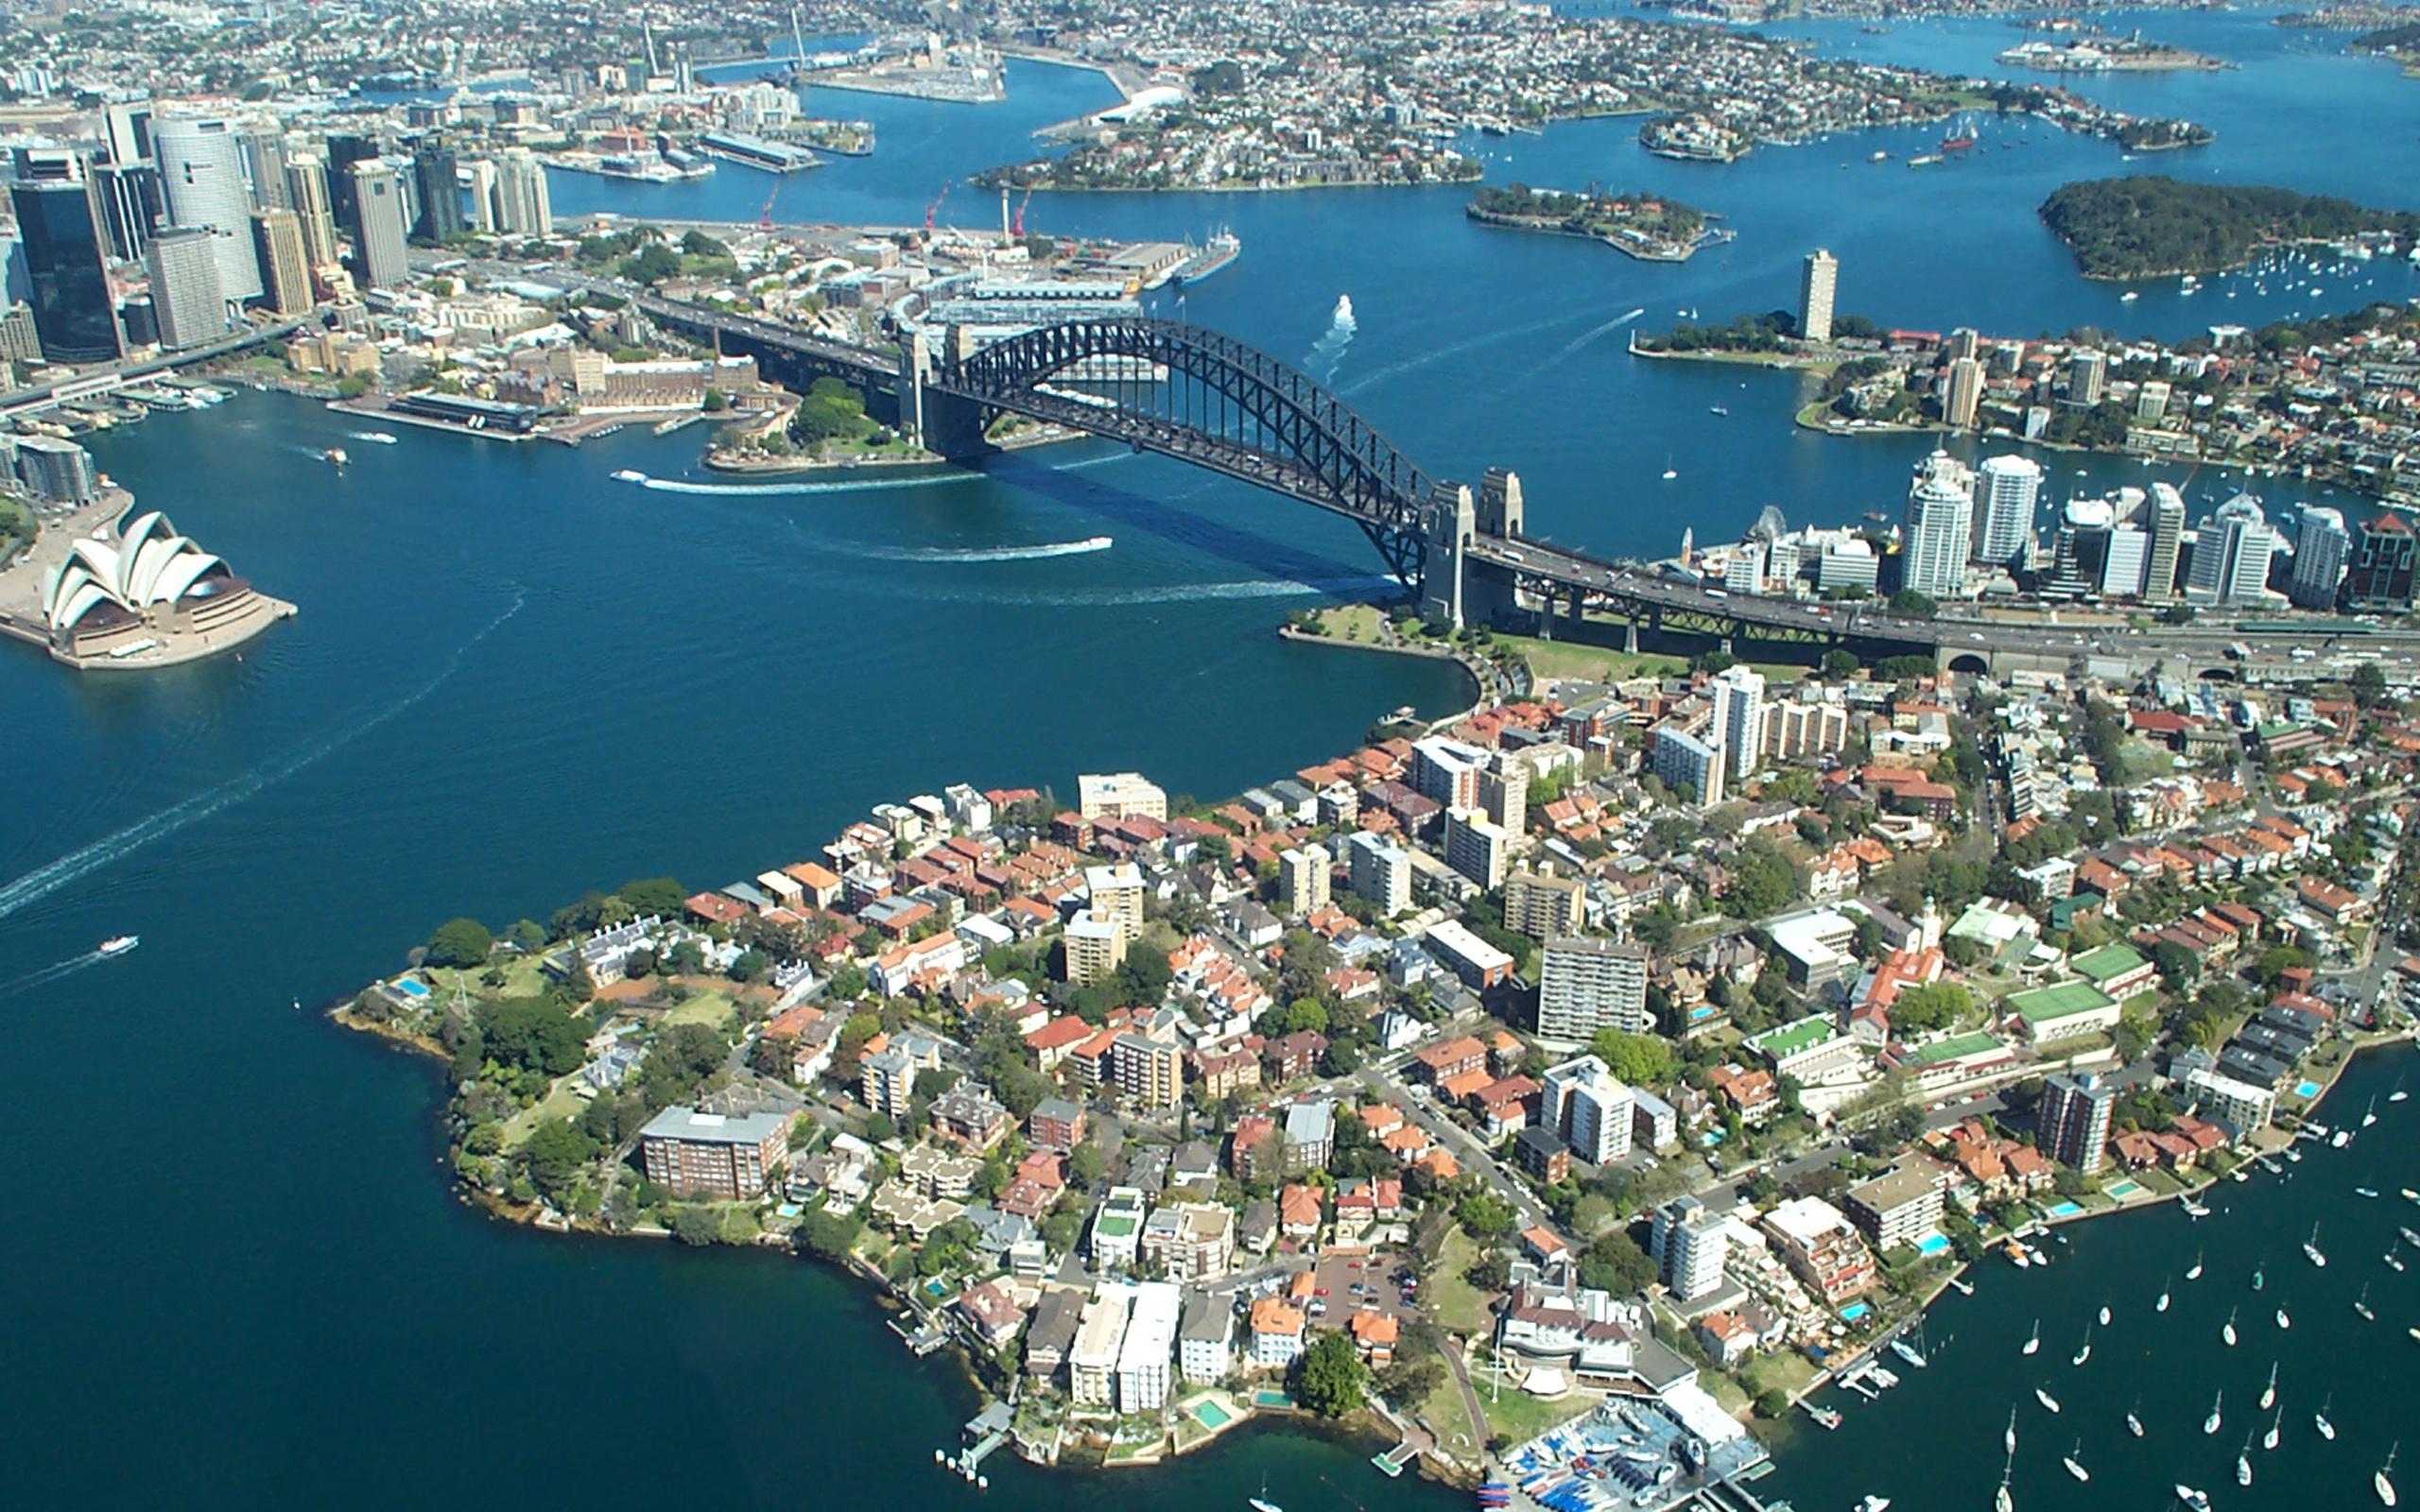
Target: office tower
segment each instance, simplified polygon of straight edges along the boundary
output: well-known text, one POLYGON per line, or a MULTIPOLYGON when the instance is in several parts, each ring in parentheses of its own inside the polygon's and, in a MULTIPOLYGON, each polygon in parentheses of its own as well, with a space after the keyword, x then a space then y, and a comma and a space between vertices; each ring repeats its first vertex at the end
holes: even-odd
POLYGON ((406 220, 400 181, 395 170, 377 159, 354 163, 350 172, 355 277, 364 287, 398 288, 407 276, 406 220))
POLYGON ((423 143, 415 152, 412 161, 417 195, 417 215, 412 226, 416 234, 441 244, 466 231, 459 186, 458 156, 440 140, 423 143))
POLYGON ((1938 450, 1920 465, 1910 491, 1906 514, 1902 576, 1904 587, 1936 599, 1959 596, 1962 590, 1972 525, 1974 477, 1971 469, 1938 450))
POLYGON ((94 198, 100 209, 112 261, 131 262, 141 260, 152 229, 164 211, 157 167, 150 163, 111 163, 95 164, 92 175, 94 198))
POLYGON ((251 204, 246 184, 240 135, 230 122, 219 118, 164 118, 154 124, 153 140, 169 221, 179 227, 207 229, 219 272, 221 293, 226 300, 241 301, 257 298, 263 288, 249 225, 251 204))
POLYGON ((2172 484, 2158 482, 2152 485, 2152 522, 2148 558, 2142 593, 2151 602, 2169 602, 2174 599, 2186 509, 2180 491, 2172 484))
POLYGON ((1506 879, 1504 890, 1504 927, 1540 940, 1578 933, 1583 923, 1585 889, 1579 878, 1558 876, 1543 867, 1535 870, 1517 870, 1506 879))
POLYGON ((1944 409, 1945 420, 1951 426, 1962 428, 1971 427, 1975 422, 1983 387, 1984 370, 1981 364, 1972 356, 1962 356, 1953 359, 1948 365, 1944 409))
POLYGON ((1651 1257, 1658 1267, 1659 1276, 1675 1300, 1685 1303, 1714 1292, 1722 1285, 1724 1264, 1727 1258, 1727 1230, 1722 1216, 1693 1196, 1682 1196, 1655 1208, 1651 1229, 1651 1257))
POLYGON ((313 303, 307 252, 298 214, 289 208, 257 211, 252 217, 256 254, 264 273, 264 303, 281 317, 308 312, 313 303))
POLYGON ((1831 338, 1839 263, 1826 249, 1819 249, 1805 257, 1803 266, 1798 335, 1805 341, 1827 344, 1831 338))
POLYGON ((374 135, 348 134, 330 134, 324 140, 324 163, 332 215, 337 224, 350 228, 354 223, 354 180, 352 170, 355 163, 378 158, 381 154, 381 144, 374 135))
POLYGON ((23 303, 0 304, 0 361, 34 364, 42 361, 42 351, 30 305, 23 303))
POLYGON ((2156 424, 2166 419, 2171 395, 2171 387, 2168 383, 2155 380, 2147 380, 2138 387, 2135 417, 2147 424, 2156 424))
POLYGON ((151 238, 146 258, 160 344, 164 351, 183 351, 223 337, 228 328, 227 303, 221 289, 212 231, 199 227, 169 227, 159 230, 151 238))
POLYGON ((292 209, 285 169, 286 155, 283 132, 273 126, 255 126, 243 132, 241 146, 253 205, 261 209, 292 209))
POLYGON ((2420 539, 2399 515, 2385 513, 2362 524, 2356 540, 2345 591, 2347 606, 2360 611, 2406 612, 2413 606, 2416 558, 2420 557, 2420 539))
POLYGON ((2264 597, 2270 563, 2280 538, 2267 524, 2257 498, 2240 492, 2219 507, 2199 531, 2188 575, 2187 594, 2198 601, 2225 606, 2257 603, 2264 597))
POLYGON ((2097 1075, 2062 1074, 2047 1077, 2037 1114, 2037 1144, 2044 1154, 2086 1175, 2096 1172, 2102 1162, 2116 1090, 2097 1075))
POLYGON ((2138 597, 2142 592, 2150 547, 2150 537, 2141 529, 2130 526, 2114 529, 2107 537, 2107 550, 2100 579, 2100 591, 2103 596, 2124 598, 2138 597))
POLYGON ((1745 665, 1734 665, 1713 679, 1710 687, 1715 705, 1709 732, 1723 753, 1726 789, 1745 780, 1759 765, 1764 749, 1765 678, 1745 665))
POLYGON ((2021 551, 2032 527, 2044 473, 2039 464, 2020 455, 2009 455, 1986 458, 1979 471, 1976 560, 1999 567, 2011 564, 2021 551))
POLYGON ((2302 507, 2289 596, 2297 607, 2318 610, 2334 609, 2350 550, 2350 541, 2338 509, 2307 505, 2302 507))
POLYGON ((1720 746, 1692 732, 1676 722, 1668 722, 1651 730, 1650 762, 1651 773, 1675 795, 1685 789, 1700 807, 1714 807, 1722 802, 1725 795, 1725 761, 1720 746))
POLYGON ((2099 352, 2083 352, 2074 354, 2069 365, 2068 398, 2073 404, 2084 406, 2097 404, 2102 396, 2106 371, 2105 358, 2099 352))
POLYGON ((462 163, 461 168, 466 184, 469 229, 479 232, 493 233, 497 229, 495 188, 497 181, 496 164, 489 159, 475 159, 462 163))
POLYGON ((1369 832, 1357 832, 1346 841, 1350 885, 1355 893, 1372 902, 1382 919, 1391 918, 1410 906, 1411 862, 1404 849, 1369 832))
POLYGON ((53 181, 12 184, 10 192, 26 274, 28 299, 44 359, 59 364, 106 362, 123 355, 104 259, 104 240, 86 183, 53 181))
POLYGON ((1980 348, 1979 332, 1970 327, 1961 327, 1952 331, 1945 345, 1946 353, 1951 360, 1979 360, 1980 348))
POLYGON ((149 100, 109 104, 103 111, 103 128, 108 157, 112 163, 125 166, 150 160, 154 155, 151 142, 152 104, 149 100))
POLYGON ((288 203, 297 215, 305 251, 306 266, 314 268, 337 264, 340 258, 329 180, 324 161, 310 155, 297 155, 286 162, 288 203))
POLYGON ((527 147, 508 148, 497 165, 497 229, 508 234, 542 236, 551 232, 551 209, 545 169, 527 147))
POLYGON ((1647 1006, 1648 955, 1642 945, 1592 936, 1562 936, 1546 941, 1540 970, 1538 1038, 1546 1043, 1566 1046, 1584 1044, 1604 1029, 1645 1034, 1655 1027, 1647 1006))
POLYGON ((1312 844, 1280 852, 1278 859, 1280 868, 1281 908, 1287 917, 1304 917, 1326 908, 1331 902, 1332 857, 1322 846, 1312 844))

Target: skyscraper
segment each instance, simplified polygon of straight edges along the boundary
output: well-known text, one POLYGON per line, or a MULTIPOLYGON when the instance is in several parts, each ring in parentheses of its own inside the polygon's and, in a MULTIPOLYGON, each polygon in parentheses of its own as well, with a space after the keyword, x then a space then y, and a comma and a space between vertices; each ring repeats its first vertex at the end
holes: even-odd
POLYGON ((243 132, 241 147, 253 205, 261 209, 291 208, 285 167, 286 155, 284 133, 273 125, 255 126, 243 132))
POLYGON ((1710 737, 1720 748, 1729 786, 1742 781, 1758 766, 1764 748, 1766 679, 1747 666, 1735 664, 1711 680, 1714 706, 1710 737))
POLYGON ((413 157, 413 169, 417 183, 418 215, 414 227, 415 233, 439 244, 466 232, 466 222, 462 207, 457 154, 441 140, 432 139, 420 145, 413 157))
POLYGON ((1933 598, 1957 597, 1962 593, 1964 569, 1969 553, 1973 509, 1974 475, 1971 470, 1943 451, 1935 451, 1918 469, 1907 504, 1902 577, 1903 587, 1933 598))
POLYGON ((147 162, 95 164, 93 171, 94 197, 101 213, 112 260, 129 263, 142 259, 153 227, 164 211, 159 175, 155 165, 147 162))
POLYGON ((148 99, 107 105, 102 117, 109 162, 122 166, 150 160, 153 155, 151 139, 152 103, 148 99))
POLYGON ((525 147, 509 148, 498 163, 496 191, 498 230, 508 234, 542 236, 551 232, 551 208, 545 170, 530 150, 525 147))
POLYGON ((370 135, 331 133, 324 139, 324 161, 332 215, 338 224, 350 227, 354 219, 353 165, 381 156, 381 145, 375 137, 370 135))
POLYGON ((252 219, 256 253, 264 273, 266 305, 280 316, 299 315, 311 309, 313 302, 307 254, 298 215, 293 210, 281 208, 256 211, 252 219))
POLYGON ((2289 597, 2297 607, 2327 610, 2335 607, 2350 549, 2350 539, 2344 528, 2341 512, 2331 507, 2305 505, 2301 510, 2289 597))
POLYGON ((1986 458, 1979 470, 1975 559, 1995 566, 2008 566, 2023 549, 2033 524, 2044 473, 2038 462, 2012 454, 1986 458))
POLYGON ((492 233, 498 229, 496 215, 496 165, 492 160, 481 158, 464 162, 461 165, 468 203, 468 225, 472 231, 492 233))
POLYGON ((2169 602, 2174 599, 2186 510, 2181 492, 2171 484, 2157 481, 2152 488, 2152 522, 2147 567, 2141 594, 2151 602, 2169 602))
POLYGON ((2101 398, 2105 381, 2106 364, 2103 355, 2097 352, 2079 352, 2072 357, 2069 368, 2068 399, 2074 404, 2084 406, 2097 404, 2101 398))
POLYGON ((1839 263, 1826 249, 1818 248, 1805 258, 1803 266, 1799 326, 1799 337, 1811 342, 1826 343, 1831 339, 1839 263))
POLYGON ((351 167, 355 277, 363 287, 400 287, 407 273, 406 221, 397 172, 381 161, 365 159, 351 167))
POLYGON ((224 299, 241 301, 258 297, 262 290, 259 266, 253 253, 250 216, 252 206, 246 181, 240 135, 231 122, 216 118, 167 118, 156 121, 152 134, 169 221, 176 226, 208 230, 224 299))
POLYGON ((2047 1078, 2037 1112, 2037 1144, 2043 1153, 2084 1175, 2095 1173, 2102 1163, 2116 1091, 2097 1075, 2062 1074, 2047 1078))
POLYGON ((29 301, 44 359, 54 363, 95 363, 117 359, 123 353, 104 259, 104 241, 86 183, 63 181, 20 182, 9 188, 29 285, 29 301))
POLYGON ((159 230, 151 238, 146 255, 160 344, 164 351, 183 351, 224 336, 228 328, 227 302, 221 290, 212 232, 202 227, 171 227, 159 230))
POLYGON ((1984 370, 1981 364, 1972 356, 1959 356, 1948 364, 1944 408, 1945 421, 1951 426, 1962 428, 1971 427, 1975 422, 1983 387, 1984 370))
POLYGON ((2223 606, 2258 603, 2264 595, 2271 560, 2280 539, 2267 523, 2257 498, 2240 492, 2221 505, 2198 532, 2188 575, 2187 594, 2195 600, 2223 606))
POLYGON ((2420 566, 2420 538, 2399 515, 2385 513, 2362 524, 2354 545, 2351 571, 2344 590, 2347 606, 2360 611, 2408 611, 2414 604, 2415 568, 2420 566))
POLYGON ((325 162, 311 155, 297 155, 287 161, 288 203, 297 215, 308 267, 335 265, 338 260, 337 236, 325 162))

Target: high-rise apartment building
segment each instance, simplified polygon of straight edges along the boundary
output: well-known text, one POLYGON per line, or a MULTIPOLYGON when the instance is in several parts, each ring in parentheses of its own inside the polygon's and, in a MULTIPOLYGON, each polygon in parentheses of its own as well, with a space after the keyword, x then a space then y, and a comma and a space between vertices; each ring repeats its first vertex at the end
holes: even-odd
POLYGON ((1972 356, 1959 356, 1948 363, 1944 402, 1944 419, 1950 426, 1967 428, 1975 424, 1983 387, 1984 370, 1980 362, 1972 356))
POLYGON ((2153 483, 2151 493, 2152 521, 2142 596, 2154 603, 2171 602, 2175 596, 2187 507, 2178 489, 2168 482, 2153 483))
POLYGON ((1448 867, 1484 890, 1494 890, 1503 885, 1510 859, 1510 835, 1485 817, 1484 811, 1474 808, 1447 810, 1443 856, 1448 867))
POLYGON ((551 233, 551 208, 545 169, 527 147, 510 147, 498 162, 495 195, 497 230, 508 234, 542 236, 551 233))
POLYGON ((1762 675, 1744 665, 1734 665, 1715 677, 1710 683, 1714 705, 1709 735, 1722 751, 1727 792, 1758 768, 1765 747, 1766 682, 1762 675))
POLYGON ((1973 530, 1975 560, 1993 566, 2009 566, 2024 549, 2033 525, 2044 472, 2038 462, 2014 454, 1989 457, 1979 467, 1976 508, 1978 519, 1973 530))
POLYGON ((1600 1029, 1645 1034, 1654 1027, 1647 1006, 1648 956, 1642 945, 1593 936, 1563 936, 1546 941, 1540 971, 1538 1038, 1547 1044, 1570 1047, 1588 1043, 1600 1029))
POLYGON ((1577 878, 1560 876, 1543 868, 1515 870, 1504 882, 1504 927, 1539 940, 1579 934, 1584 919, 1584 885, 1577 878))
POLYGON ((2106 381, 2106 358, 2100 352, 2079 352, 2070 358, 2068 376, 2068 402, 2079 406, 2090 406, 2098 404, 2102 398, 2106 381))
POLYGON ((1331 903, 1332 858, 1324 848, 1315 843, 1282 851, 1278 856, 1281 909, 1287 917, 1304 917, 1326 908, 1331 903))
POLYGON ((2258 603, 2264 598, 2270 565, 2280 538, 2267 523, 2257 498, 2240 492, 2221 505, 2198 532, 2188 575, 2187 595, 2197 601, 2226 607, 2258 603))
POLYGON ((1818 249, 1806 256, 1803 264, 1798 333, 1801 338, 1810 342, 1826 343, 1831 339, 1839 267, 1837 260, 1825 249, 1818 249))
POLYGON ((1353 892, 1370 901, 1383 919, 1408 910, 1410 904, 1411 859, 1402 847, 1367 831, 1355 833, 1346 842, 1349 880, 1353 892))
POLYGON ((2059 1074, 2047 1078, 2037 1112, 2037 1143, 2044 1154, 2086 1175, 2098 1171, 2103 1160, 2116 1089, 2094 1074, 2059 1074))
POLYGON ((2361 525, 2353 546, 2351 569, 2345 587, 2346 605, 2357 611, 2410 611, 2415 601, 2415 574, 2420 564, 2420 538, 2401 516, 2385 512, 2361 525))
POLYGON ((2297 607, 2317 610, 2333 610, 2352 546, 2340 511, 2330 507, 2304 505, 2296 538, 2290 597, 2297 607))
POLYGON ((1909 494, 1905 519, 1902 586, 1936 599, 1959 597, 1963 592, 1965 565, 1968 560, 1974 506, 1974 473, 1964 464, 1938 450, 1919 466, 1909 494))

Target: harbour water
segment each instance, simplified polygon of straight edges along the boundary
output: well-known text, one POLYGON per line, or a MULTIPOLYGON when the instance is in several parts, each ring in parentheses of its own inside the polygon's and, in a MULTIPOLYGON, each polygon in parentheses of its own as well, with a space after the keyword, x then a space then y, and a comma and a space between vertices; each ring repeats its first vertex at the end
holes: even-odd
MULTIPOLYGON (((697 437, 626 432, 574 452, 402 431, 392 447, 347 440, 359 422, 285 397, 253 396, 95 439, 101 466, 302 614, 234 659, 146 679, 72 678, 34 655, 0 656, 0 727, 18 732, 0 826, 0 1010, 12 1029, 0 1308, 12 1322, 0 1409, 13 1431, 12 1501, 102 1507, 714 1503, 972 1500, 930 1464, 972 1402, 943 1369, 913 1366, 856 1292, 810 1264, 525 1234, 458 1209, 445 1186, 431 1072, 294 1012, 391 967, 443 917, 541 915, 585 888, 664 872, 709 885, 804 852, 871 803, 953 782, 1067 785, 1078 768, 1143 767, 1176 790, 1219 794, 1343 747, 1396 704, 1442 713, 1464 695, 1449 667, 1282 644, 1268 631, 1284 610, 1371 587, 1377 563, 1349 526, 1164 461, 1095 450, 1008 460, 987 477, 869 489, 679 491, 612 481, 616 469, 698 484, 697 437), (144 936, 130 956, 73 965, 117 932, 144 936), (1106 534, 1109 551, 1002 557, 1106 534), (337 475, 315 455, 341 443, 354 460, 337 475)), ((1796 378, 1628 358, 1622 325, 1789 303, 1800 253, 1822 241, 1842 254, 1842 306, 1899 324, 2060 331, 2089 320, 2169 335, 2289 309, 2083 284, 2031 210, 2061 180, 2120 171, 2116 148, 2048 131, 1944 171, 1868 166, 1866 138, 1761 152, 1727 170, 1651 160, 1618 119, 1485 144, 1493 178, 1647 185, 1731 215, 1739 241, 1679 268, 1468 225, 1460 190, 1035 198, 1029 226, 1140 237, 1236 229, 1244 258, 1190 294, 1188 316, 1322 370, 1432 472, 1519 468, 1536 532, 1608 551, 1669 550, 1685 524, 1714 540, 1777 502, 1797 521, 1896 507, 1918 439, 1847 442, 1791 432, 1796 378)), ((1943 1314, 1950 1389, 1857 1411, 1839 1435, 1785 1445, 1775 1487, 1813 1512, 1866 1488, 1989 1487, 1997 1423, 2031 1384, 2001 1340, 2081 1276, 2118 1277, 2238 1225, 2245 1204, 2302 1200, 2410 1137, 2397 1124, 2191 1232, 2171 1213, 2087 1228, 2047 1274, 1998 1278, 1943 1314)), ((2420 96, 2389 67, 2286 50, 2243 72, 2085 85, 2169 90, 2221 141, 2152 166, 2411 202, 2398 154, 2420 96), (2317 116, 2266 115, 2276 97, 2316 100, 2317 116)), ((972 108, 831 94, 817 109, 876 121, 879 153, 787 180, 777 217, 915 222, 942 181, 1014 153, 1028 129, 1110 102, 1098 74, 1011 64, 1007 105, 972 108)), ((1288 1512, 1453 1504, 1442 1491, 1378 1482, 1355 1450, 1287 1433, 1162 1470, 1052 1479, 995 1457, 990 1497, 1003 1506, 1235 1505, 1266 1476, 1288 1512)), ((733 166, 666 190, 558 177, 556 205, 752 221, 770 180, 733 166)), ((2099 1492, 2120 1402, 2025 1430, 2021 1506, 2104 1505, 2033 1476, 2081 1430, 2099 1492)), ((2187 1338, 2141 1369, 2167 1446, 2197 1430, 2210 1360, 2187 1338)), ((2331 1340, 2320 1314, 2349 1312, 2290 1278, 2297 1323, 2345 1375, 2409 1343, 2381 1286, 2375 1341, 2331 1340)), ((2344 1463, 2361 1466, 2411 1382, 2341 1405, 2344 1463)), ((1834 43, 1972 50, 1997 33, 1930 23, 1834 43)), ((2193 1473, 2229 1486, 2222 1505, 2289 1505, 2287 1476, 2232 1494, 2229 1428, 2193 1473)), ((2234 18, 2160 15, 2152 33, 2214 52, 2234 18)), ((2110 1374, 2153 1345, 2138 1291, 2113 1329, 2110 1374)), ((2151 475, 2133 463, 2061 461, 2075 489, 2151 475)), ((960 187, 942 218, 988 225, 997 207, 960 187)), ((2377 294, 2420 292, 2381 267, 2377 294)))

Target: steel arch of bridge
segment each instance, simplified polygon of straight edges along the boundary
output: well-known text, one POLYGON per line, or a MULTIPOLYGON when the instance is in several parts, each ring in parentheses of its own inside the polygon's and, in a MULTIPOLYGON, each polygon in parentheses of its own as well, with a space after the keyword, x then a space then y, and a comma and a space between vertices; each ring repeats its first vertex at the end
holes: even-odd
POLYGON ((1133 316, 1042 326, 981 349, 942 369, 934 386, 982 404, 1091 432, 1222 472, 1348 517, 1361 526, 1401 582, 1418 587, 1424 556, 1420 511, 1430 486, 1419 470, 1377 432, 1310 376, 1252 347, 1209 330, 1173 321, 1133 316), (1167 369, 1167 382, 1125 379, 1098 385, 1113 398, 1045 389, 1051 379, 1092 359, 1116 359, 1167 369))

